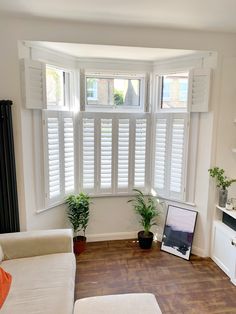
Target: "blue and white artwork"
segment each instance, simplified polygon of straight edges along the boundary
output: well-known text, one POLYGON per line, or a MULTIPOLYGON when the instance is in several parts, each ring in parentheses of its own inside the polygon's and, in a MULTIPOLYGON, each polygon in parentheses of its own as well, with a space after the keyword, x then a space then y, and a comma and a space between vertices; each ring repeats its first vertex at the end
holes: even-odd
POLYGON ((162 250, 188 260, 190 256, 192 245, 195 226, 196 222, 197 212, 191 210, 180 208, 175 206, 169 205, 164 230, 162 241, 161 250, 162 250))

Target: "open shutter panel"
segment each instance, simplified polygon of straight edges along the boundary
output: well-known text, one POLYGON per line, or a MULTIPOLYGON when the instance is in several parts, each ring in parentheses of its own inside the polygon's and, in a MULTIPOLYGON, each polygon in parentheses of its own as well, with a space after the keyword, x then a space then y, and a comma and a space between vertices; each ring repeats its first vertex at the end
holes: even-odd
POLYGON ((45 120, 44 118, 45 131, 46 137, 45 135, 46 145, 43 147, 46 147, 45 156, 45 166, 46 187, 46 205, 51 205, 51 204, 60 200, 61 190, 61 179, 60 172, 61 174, 60 145, 60 126, 59 128, 60 121, 59 114, 55 112, 51 115, 49 112, 45 112, 45 120))
POLYGON ((46 68, 45 64, 38 61, 23 59, 21 64, 22 74, 24 84, 22 85, 25 107, 28 109, 46 109, 46 68))
POLYGON ((100 141, 100 190, 106 192, 111 192, 112 188, 112 119, 101 119, 100 130, 101 134, 100 141))
POLYGON ((187 145, 186 137, 186 133, 187 125, 186 117, 180 118, 182 117, 176 117, 174 116, 172 120, 171 137, 172 138, 171 145, 170 169, 170 177, 169 182, 170 186, 169 187, 170 197, 174 199, 183 200, 184 196, 184 187, 185 179, 184 175, 185 163, 185 156, 187 145))
POLYGON ((74 146, 74 121, 72 115, 72 113, 61 113, 63 117, 63 121, 64 133, 63 131, 64 139, 64 174, 65 194, 66 194, 74 192, 75 188, 75 177, 74 173, 75 167, 74 146))
POLYGON ((127 190, 127 189, 129 185, 129 148, 130 126, 130 120, 128 119, 119 119, 118 122, 118 155, 117 176, 117 186, 119 190, 122 189, 127 190))
POLYGON ((146 164, 146 144, 147 124, 147 119, 136 119, 135 136, 135 147, 134 156, 135 154, 134 163, 134 186, 138 188, 145 188, 145 184, 146 164))
POLYGON ((209 110, 210 87, 211 73, 211 69, 194 69, 190 72, 189 89, 189 95, 190 111, 193 112, 208 112, 209 110))
POLYGON ((74 123, 73 114, 69 112, 46 111, 44 113, 44 138, 46 142, 44 146, 46 149, 44 153, 45 157, 45 166, 46 206, 50 207, 64 201, 66 195, 75 191, 75 177, 74 173, 75 169, 74 146, 74 123))
POLYGON ((154 171, 154 186, 157 191, 159 195, 164 196, 166 192, 166 188, 167 164, 167 143, 168 139, 167 128, 167 118, 157 118, 156 121, 155 143, 155 150, 154 171))
POLYGON ((82 148, 83 152, 82 159, 82 186, 83 190, 88 191, 94 192, 95 184, 95 146, 94 137, 95 123, 93 118, 83 118, 82 124, 83 128, 82 132, 83 136, 82 143, 82 148))

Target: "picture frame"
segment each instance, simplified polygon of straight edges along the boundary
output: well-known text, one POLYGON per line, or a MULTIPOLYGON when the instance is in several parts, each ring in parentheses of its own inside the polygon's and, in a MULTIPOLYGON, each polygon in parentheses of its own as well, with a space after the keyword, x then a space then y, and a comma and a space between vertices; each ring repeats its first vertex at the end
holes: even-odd
POLYGON ((197 213, 196 211, 171 205, 168 205, 168 208, 165 223, 163 235, 162 239, 161 250, 177 256, 187 260, 189 260, 191 252, 192 246, 197 217, 197 213))

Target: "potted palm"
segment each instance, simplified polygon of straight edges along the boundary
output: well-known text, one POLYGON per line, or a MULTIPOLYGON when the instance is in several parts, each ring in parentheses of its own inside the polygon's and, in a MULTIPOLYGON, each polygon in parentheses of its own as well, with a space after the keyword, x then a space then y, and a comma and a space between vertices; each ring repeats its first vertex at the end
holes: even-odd
POLYGON ((74 252, 75 254, 79 254, 83 252, 85 250, 86 246, 86 238, 85 234, 89 219, 89 206, 91 202, 91 201, 90 197, 86 194, 81 192, 80 194, 76 195, 73 194, 68 196, 66 199, 66 202, 68 206, 68 210, 67 212, 68 218, 73 228, 74 234, 74 252), (79 235, 79 234, 82 230, 83 234, 84 235, 79 235))
POLYGON ((228 194, 228 192, 227 188, 231 186, 232 183, 236 182, 236 179, 231 179, 226 176, 225 177, 225 173, 224 169, 220 169, 219 167, 215 167, 208 170, 210 174, 211 177, 216 179, 217 185, 220 189, 219 190, 219 206, 221 207, 225 207, 226 205, 228 194))
POLYGON ((133 199, 132 199, 127 202, 131 202, 135 211, 140 217, 140 223, 144 230, 138 232, 138 239, 140 248, 145 249, 150 249, 152 245, 153 239, 153 234, 150 230, 152 226, 157 224, 156 221, 157 216, 160 214, 160 210, 158 209, 158 205, 159 201, 156 198, 152 197, 146 197, 146 199, 144 195, 140 190, 136 189, 132 190, 137 193, 136 194, 133 199))

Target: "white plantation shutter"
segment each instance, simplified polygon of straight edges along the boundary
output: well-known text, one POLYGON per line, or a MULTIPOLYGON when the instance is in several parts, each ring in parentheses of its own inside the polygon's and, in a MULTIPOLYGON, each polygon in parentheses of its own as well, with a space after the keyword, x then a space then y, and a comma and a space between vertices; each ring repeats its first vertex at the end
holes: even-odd
POLYGON ((50 111, 46 110, 43 115, 44 125, 44 130, 45 150, 44 154, 45 158, 45 176, 46 198, 45 205, 48 207, 52 206, 64 201, 65 196, 75 191, 75 179, 74 170, 75 166, 74 147, 74 123, 73 114, 69 112, 64 112, 50 111))
POLYGON ((118 189, 125 189, 127 190, 129 186, 129 149, 130 127, 130 119, 119 119, 118 122, 118 155, 117 184, 118 189))
POLYGON ((155 138, 154 175, 154 186, 160 196, 180 200, 184 200, 186 167, 186 160, 188 145, 188 114, 170 113, 165 114, 157 114, 155 126, 155 138))
POLYGON ((75 178, 74 171, 75 167, 74 146, 74 124, 73 117, 71 116, 64 116, 65 114, 64 112, 63 117, 64 115, 63 120, 64 133, 63 131, 64 139, 64 167, 65 189, 65 194, 67 194, 73 192, 75 188, 75 178))
POLYGON ((145 188, 146 159, 146 145, 147 125, 147 120, 145 119, 136 119, 135 132, 135 150, 134 154, 135 158, 134 163, 134 186, 138 188, 145 188))
POLYGON ((100 190, 109 191, 111 191, 112 187, 112 120, 111 118, 109 119, 101 119, 100 130, 101 133, 100 138, 100 190))
POLYGON ((190 71, 189 82, 189 95, 190 111, 193 112, 208 112, 209 110, 210 85, 211 73, 211 69, 194 69, 190 71))
POLYGON ((60 171, 61 173, 60 164, 60 147, 59 124, 59 117, 58 115, 53 117, 48 117, 46 121, 47 137, 47 152, 48 174, 48 193, 47 197, 50 199, 54 199, 58 200, 60 198, 61 190, 61 184, 60 171))
POLYGON ((46 69, 45 64, 38 61, 23 59, 21 62, 22 77, 23 83, 22 87, 23 101, 27 109, 46 109, 46 69))
POLYGON ((82 121, 82 170, 81 168, 82 176, 82 189, 85 191, 90 192, 88 191, 93 191, 95 186, 95 140, 94 136, 95 124, 95 119, 93 118, 83 118, 82 121))
POLYGON ((154 185, 156 189, 160 192, 160 191, 164 191, 166 185, 167 159, 167 125, 168 127, 167 121, 168 123, 167 118, 160 118, 156 120, 155 141, 155 149, 154 176, 154 185))
POLYGON ((180 199, 183 197, 184 187, 184 180, 183 174, 184 176, 185 158, 185 144, 186 146, 185 138, 186 126, 184 118, 173 118, 172 123, 172 139, 171 148, 170 171, 170 188, 169 186, 170 193, 170 197, 180 199))

